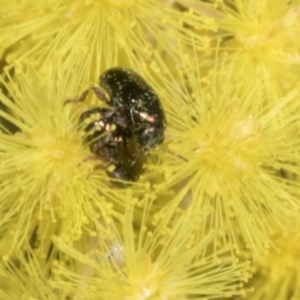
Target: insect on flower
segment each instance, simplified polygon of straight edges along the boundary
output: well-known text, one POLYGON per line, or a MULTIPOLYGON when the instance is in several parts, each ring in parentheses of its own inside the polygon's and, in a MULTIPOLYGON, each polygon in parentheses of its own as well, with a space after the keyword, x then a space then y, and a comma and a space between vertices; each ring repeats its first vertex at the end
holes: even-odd
POLYGON ((142 171, 142 166, 145 159, 145 155, 152 148, 162 143, 164 139, 164 132, 166 125, 165 115, 157 95, 150 85, 138 74, 131 69, 116 67, 108 70, 101 75, 99 79, 99 84, 101 88, 97 87, 92 87, 83 92, 79 98, 68 100, 64 103, 77 102, 81 102, 85 100, 91 88, 99 100, 110 106, 111 108, 98 107, 86 111, 79 117, 79 125, 83 127, 86 134, 83 142, 88 143, 91 151, 96 157, 105 161, 110 165, 116 166, 113 171, 106 171, 109 177, 116 179, 120 179, 130 181, 137 181, 142 171), (109 98, 108 100, 104 92, 108 94, 109 98))

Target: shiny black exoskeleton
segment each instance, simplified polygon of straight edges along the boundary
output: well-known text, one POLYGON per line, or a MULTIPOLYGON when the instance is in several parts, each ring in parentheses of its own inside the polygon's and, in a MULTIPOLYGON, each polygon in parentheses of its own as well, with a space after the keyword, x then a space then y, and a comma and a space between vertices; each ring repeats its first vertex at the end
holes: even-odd
POLYGON ((66 102, 79 102, 84 101, 90 89, 93 90, 98 99, 108 104, 112 108, 105 108, 99 107, 91 109, 83 113, 79 119, 79 124, 85 132, 84 142, 89 144, 90 150, 99 158, 115 166, 114 171, 105 171, 111 178, 132 181, 137 181, 142 171, 142 166, 145 158, 145 154, 152 148, 162 143, 164 136, 164 131, 166 124, 164 113, 157 95, 154 91, 146 82, 143 78, 131 69, 117 67, 108 70, 101 75, 99 79, 99 84, 109 96, 109 101, 106 97, 104 92, 99 87, 93 87, 85 91, 78 99, 70 100, 66 102))
POLYGON ((99 84, 110 95, 110 105, 114 107, 116 112, 120 112, 127 116, 127 124, 132 130, 137 139, 137 141, 139 148, 145 151, 162 143, 164 139, 164 131, 166 124, 165 115, 157 95, 155 92, 139 74, 130 69, 124 68, 112 68, 101 75, 99 79, 99 84))

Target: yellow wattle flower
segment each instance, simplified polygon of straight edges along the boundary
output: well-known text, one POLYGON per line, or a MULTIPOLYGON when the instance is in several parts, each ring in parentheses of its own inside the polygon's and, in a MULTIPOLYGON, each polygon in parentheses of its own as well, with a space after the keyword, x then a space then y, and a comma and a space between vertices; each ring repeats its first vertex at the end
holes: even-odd
POLYGON ((166 73, 160 80, 163 103, 167 113, 167 125, 165 147, 175 155, 165 155, 162 164, 157 167, 157 171, 165 176, 165 189, 174 188, 178 194, 156 215, 155 219, 169 219, 178 205, 198 211, 199 215, 209 213, 206 224, 207 230, 221 232, 215 243, 230 245, 234 249, 238 249, 240 236, 256 257, 263 256, 265 247, 271 242, 272 227, 268 220, 272 220, 283 231, 291 229, 298 216, 298 198, 300 190, 299 184, 292 179, 281 178, 280 170, 287 171, 299 177, 298 165, 300 149, 299 123, 297 113, 299 109, 299 93, 296 88, 284 97, 274 92, 266 97, 264 90, 249 82, 236 82, 234 73, 240 67, 233 62, 230 66, 226 65, 227 74, 214 69, 208 75, 201 75, 201 65, 197 56, 188 57, 183 55, 185 62, 179 66, 178 71, 181 81, 174 80, 173 74, 166 73))
POLYGON ((290 232, 299 216, 299 165, 300 150, 299 109, 299 0, 177 0, 0 0, 0 70, 4 61, 15 67, 13 79, 8 71, 1 77, 0 106, 0 238, 0 299, 118 299, 122 300, 211 299, 245 295, 242 282, 247 280, 246 264, 237 264, 232 252, 240 252, 244 240, 250 256, 261 257, 272 243, 282 250, 279 254, 273 251, 263 263, 253 282, 256 291, 248 299, 296 299, 300 297, 298 273, 299 238, 272 240, 274 228, 281 233, 290 232), (143 74, 150 69, 156 73, 152 82, 161 97, 168 121, 165 142, 148 155, 145 174, 132 187, 122 190, 112 188, 104 168, 95 172, 94 167, 101 162, 87 159, 91 153, 82 143, 82 136, 77 127, 78 117, 90 105, 89 101, 76 105, 62 105, 66 99, 76 97, 95 82, 102 71, 117 65, 129 65, 143 74), (42 67, 38 74, 28 67, 28 63, 42 67))
POLYGON ((253 279, 250 283, 253 288, 253 293, 249 299, 252 300, 275 299, 290 299, 295 300, 300 298, 300 262, 299 258, 300 244, 299 236, 289 235, 291 236, 285 238, 279 235, 273 239, 277 249, 273 249, 257 269, 253 279))
POLYGON ((134 227, 134 207, 127 207, 120 229, 113 239, 103 239, 100 234, 96 238, 97 244, 83 254, 62 242, 59 238, 54 240, 55 246, 63 252, 82 264, 82 267, 78 269, 66 268, 63 261, 57 262, 53 269, 56 280, 52 281, 53 288, 69 293, 70 298, 79 299, 83 297, 90 300, 97 299, 114 299, 118 300, 149 299, 200 299, 212 299, 244 294, 242 282, 248 280, 247 263, 238 263, 228 255, 228 249, 222 249, 210 256, 206 252, 213 236, 203 236, 200 242, 194 242, 194 223, 190 221, 190 216, 182 216, 169 227, 164 228, 160 226, 152 230, 145 225, 152 216, 148 214, 149 208, 147 203, 144 209, 144 218, 139 226, 134 227))
MULTIPOLYGON (((146 64, 150 64, 154 51, 162 52, 165 57, 177 57, 176 44, 179 39, 188 42, 187 35, 189 31, 183 23, 184 15, 161 1, 153 0, 124 0, 120 1, 102 0, 86 0, 38 1, 27 0, 22 2, 15 0, 11 1, 1 0, 0 4, 3 9, 0 19, 1 32, 0 39, 0 47, 4 50, 11 46, 7 59, 11 63, 22 62, 29 59, 32 64, 42 65, 45 72, 49 69, 49 64, 53 64, 57 61, 62 61, 64 68, 71 68, 75 65, 79 67, 79 72, 83 74, 83 81, 96 80, 101 73, 112 66, 121 65, 129 65, 142 69, 146 64)), ((185 21, 189 25, 197 25, 198 16, 191 16, 185 21)), ((197 43, 201 45, 200 36, 197 43)))
POLYGON ((131 195, 131 188, 124 191, 112 188, 108 177, 105 172, 105 163, 98 160, 88 160, 91 154, 87 146, 83 145, 81 134, 77 125, 79 116, 84 108, 74 105, 64 105, 65 101, 72 95, 76 95, 80 93, 76 75, 71 69, 61 77, 57 73, 44 76, 30 68, 26 73, 16 71, 14 78, 2 79, 8 93, 0 93, 0 98, 9 111, 0 110, 0 116, 7 120, 16 127, 16 133, 10 132, 8 128, 2 125, 0 152, 1 169, 0 173, 1 183, 0 196, 1 200, 0 209, 0 232, 1 236, 0 245, 0 255, 8 255, 12 249, 21 247, 23 243, 33 238, 41 247, 40 251, 47 256, 48 249, 51 245, 51 235, 55 233, 66 241, 72 242, 81 238, 84 231, 93 231, 94 223, 98 223, 100 219, 117 214, 112 205, 124 206, 131 195), (94 167, 99 164, 104 166, 95 172, 94 167))
POLYGON ((186 7, 191 9, 198 15, 203 17, 202 26, 206 27, 208 22, 216 29, 211 37, 211 43, 214 44, 214 40, 218 39, 218 47, 221 51, 220 56, 220 65, 226 64, 230 65, 233 60, 238 67, 234 75, 237 81, 247 81, 249 76, 259 84, 276 84, 278 89, 282 90, 286 94, 299 80, 299 70, 300 57, 299 53, 300 45, 298 38, 300 31, 299 27, 300 23, 300 1, 247 0, 209 1, 206 4, 196 0, 190 0, 186 1, 181 1, 186 7))

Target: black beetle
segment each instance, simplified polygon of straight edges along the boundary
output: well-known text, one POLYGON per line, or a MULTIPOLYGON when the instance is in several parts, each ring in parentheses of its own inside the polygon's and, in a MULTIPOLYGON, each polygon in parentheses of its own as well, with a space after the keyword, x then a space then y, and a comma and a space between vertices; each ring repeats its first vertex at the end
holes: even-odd
POLYGON ((115 108, 115 111, 126 111, 128 125, 129 125, 136 136, 139 148, 145 151, 162 143, 164 139, 164 132, 166 125, 165 115, 157 95, 150 85, 137 73, 130 69, 124 68, 111 68, 101 75, 99 79, 99 85, 110 95, 110 105, 115 108))
POLYGON ((84 128, 85 133, 84 142, 89 144, 90 150, 99 158, 115 166, 114 171, 106 171, 109 177, 116 179, 120 179, 130 181, 137 181, 142 171, 142 166, 145 159, 145 154, 152 148, 162 143, 164 139, 164 132, 166 125, 165 115, 157 95, 154 91, 139 74, 130 69, 126 68, 115 67, 108 70, 101 75, 99 79, 99 84, 103 91, 97 87, 88 88, 78 99, 71 99, 64 103, 84 101, 90 89, 93 90, 98 99, 109 105, 112 108, 97 107, 82 113, 79 119, 79 125, 84 128), (109 99, 106 98, 104 91, 109 95, 109 99))

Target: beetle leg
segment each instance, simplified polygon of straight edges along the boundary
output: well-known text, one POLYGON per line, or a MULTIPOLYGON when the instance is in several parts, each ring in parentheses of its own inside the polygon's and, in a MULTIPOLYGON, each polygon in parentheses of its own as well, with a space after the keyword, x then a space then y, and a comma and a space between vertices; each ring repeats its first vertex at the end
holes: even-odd
POLYGON ((85 101, 86 98, 88 94, 89 90, 88 88, 86 91, 84 91, 82 95, 78 98, 73 99, 69 99, 64 102, 64 106, 65 105, 69 103, 76 103, 85 101))
MULTIPOLYGON (((133 115, 133 109, 128 110, 130 111, 131 121, 132 119, 132 124, 136 124, 135 123, 133 115)), ((134 112, 135 112, 135 111, 134 110, 134 112)))
POLYGON ((109 103, 109 102, 105 95, 101 89, 96 87, 90 87, 82 93, 82 95, 78 98, 73 99, 69 99, 64 102, 64 106, 65 105, 68 103, 73 103, 84 102, 90 90, 93 90, 97 98, 101 101, 107 104, 109 103))
POLYGON ((112 109, 102 108, 98 108, 98 110, 101 116, 101 118, 103 118, 107 119, 111 117, 115 114, 115 111, 112 109))
POLYGON ((92 87, 89 89, 92 89, 99 100, 107 104, 109 104, 109 102, 103 91, 100 88, 96 87, 92 87))

